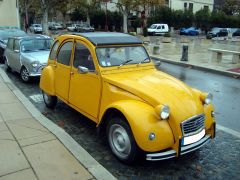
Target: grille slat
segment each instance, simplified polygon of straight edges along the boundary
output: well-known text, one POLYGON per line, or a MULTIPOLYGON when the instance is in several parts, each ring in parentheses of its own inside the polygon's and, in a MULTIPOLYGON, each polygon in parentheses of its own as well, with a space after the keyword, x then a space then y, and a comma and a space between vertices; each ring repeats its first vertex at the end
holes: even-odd
POLYGON ((183 135, 186 136, 194 134, 198 132, 204 128, 205 126, 205 117, 202 113, 201 115, 195 116, 189 119, 182 122, 181 125, 183 135))

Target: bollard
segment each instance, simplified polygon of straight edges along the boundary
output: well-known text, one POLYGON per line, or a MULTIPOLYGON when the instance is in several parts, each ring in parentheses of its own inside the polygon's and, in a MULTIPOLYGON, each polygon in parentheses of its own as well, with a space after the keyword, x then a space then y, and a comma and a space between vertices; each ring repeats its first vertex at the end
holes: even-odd
POLYGON ((160 45, 160 38, 156 38, 156 45, 160 45))
POLYGON ((153 48, 153 54, 156 55, 160 55, 160 46, 156 45, 154 45, 153 48))
POLYGON ((188 61, 188 45, 183 45, 182 48, 182 56, 180 61, 188 61))

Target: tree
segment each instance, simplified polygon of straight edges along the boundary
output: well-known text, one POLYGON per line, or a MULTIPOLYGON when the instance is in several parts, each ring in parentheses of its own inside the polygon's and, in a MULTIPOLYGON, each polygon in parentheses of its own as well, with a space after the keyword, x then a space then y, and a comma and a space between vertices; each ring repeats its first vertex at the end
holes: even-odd
POLYGON ((120 10, 123 16, 123 31, 124 33, 128 33, 128 17, 131 9, 132 10, 138 10, 139 5, 140 6, 144 7, 144 11, 145 9, 145 7, 151 5, 160 5, 164 4, 165 1, 163 0, 117 0, 117 2, 113 2, 111 3, 115 3, 120 10))
POLYGON ((196 26, 201 28, 202 29, 208 30, 210 26, 210 17, 211 15, 208 9, 202 9, 198 11, 195 14, 195 20, 196 26))
POLYGON ((227 0, 224 2, 223 9, 222 8, 223 12, 225 12, 226 15, 239 15, 240 13, 240 0, 227 0))

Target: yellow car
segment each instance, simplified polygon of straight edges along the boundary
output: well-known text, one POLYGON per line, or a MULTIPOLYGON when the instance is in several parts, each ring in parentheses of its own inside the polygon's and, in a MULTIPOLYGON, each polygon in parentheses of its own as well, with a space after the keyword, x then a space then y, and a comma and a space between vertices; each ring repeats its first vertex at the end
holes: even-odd
POLYGON ((55 42, 52 47, 47 66, 43 69, 40 84, 43 94, 44 101, 47 107, 54 108, 58 98, 96 123, 97 128, 101 132, 106 132, 108 142, 112 152, 118 159, 126 163, 132 163, 142 157, 151 161, 162 160, 177 157, 195 150, 199 148, 211 140, 215 135, 215 127, 214 110, 212 102, 212 95, 200 91, 192 88, 175 78, 156 69, 142 43, 137 37, 121 33, 97 32, 95 33, 84 33, 72 35, 62 35, 56 38, 55 42))

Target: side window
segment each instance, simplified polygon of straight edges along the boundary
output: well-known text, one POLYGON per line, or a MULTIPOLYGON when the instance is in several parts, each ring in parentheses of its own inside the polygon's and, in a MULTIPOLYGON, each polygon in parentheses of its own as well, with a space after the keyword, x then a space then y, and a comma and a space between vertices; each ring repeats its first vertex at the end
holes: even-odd
POLYGON ((13 44, 14 40, 13 39, 9 39, 7 45, 7 49, 12 50, 13 50, 13 44))
POLYGON ((73 42, 69 42, 71 41, 67 42, 63 45, 59 51, 57 58, 57 62, 65 65, 69 65, 72 51, 72 48, 73 42))
POLYGON ((59 46, 59 42, 57 40, 57 43, 56 41, 52 47, 51 54, 50 52, 49 59, 53 60, 56 59, 57 51, 57 50, 59 46))
POLYGON ((162 29, 165 29, 165 26, 163 24, 162 29))
POLYGON ((93 59, 90 52, 87 47, 78 42, 76 44, 74 59, 73 65, 76 69, 78 66, 82 66, 87 68, 91 71, 94 71, 95 69, 93 61, 93 59))
POLYGON ((13 50, 20 50, 19 41, 20 40, 16 40, 15 39, 14 44, 13 50))
POLYGON ((158 26, 157 29, 161 29, 161 26, 158 26))

